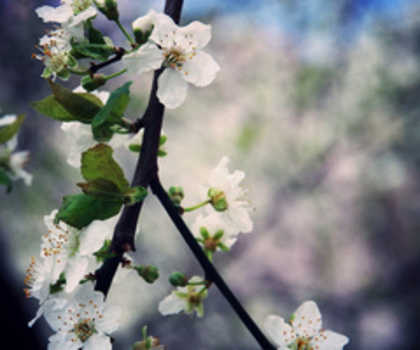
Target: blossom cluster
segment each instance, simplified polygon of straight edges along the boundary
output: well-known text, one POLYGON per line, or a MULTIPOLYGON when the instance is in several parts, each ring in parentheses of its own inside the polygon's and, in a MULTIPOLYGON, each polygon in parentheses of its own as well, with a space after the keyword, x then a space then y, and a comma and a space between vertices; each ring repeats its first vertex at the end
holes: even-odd
MULTIPOLYGON (((225 156, 209 174, 208 185, 201 190, 203 202, 191 209, 195 210, 205 205, 205 212, 198 214, 192 226, 192 232, 205 251, 209 259, 213 260, 213 254, 217 251, 229 251, 237 239, 240 233, 249 233, 253 227, 253 223, 249 215, 250 204, 244 198, 248 190, 240 185, 245 176, 244 172, 237 170, 231 173, 228 168, 229 159, 225 156)), ((159 311, 164 315, 168 315, 183 312, 189 315, 195 311, 198 317, 202 317, 204 313, 203 300, 208 294, 208 283, 203 277, 194 276, 184 283, 173 283, 177 288, 159 304, 159 311)), ((177 196, 182 189, 177 189, 171 194, 177 196)), ((188 207, 182 210, 189 211, 188 207)))
MULTIPOLYGON (((158 80, 157 98, 168 108, 176 108, 184 102, 187 94, 187 82, 200 87, 209 85, 214 79, 220 67, 210 55, 202 50, 207 45, 211 38, 211 27, 196 21, 184 27, 177 26, 170 17, 164 14, 157 14, 152 10, 144 16, 140 17, 133 22, 132 29, 137 43, 124 31, 128 39, 131 48, 124 49, 122 60, 129 72, 137 75, 153 70, 164 69, 158 80)), ((46 23, 55 23, 55 27, 40 39, 38 47, 40 53, 32 55, 46 66, 41 76, 47 78, 67 80, 72 73, 82 73, 89 74, 89 69, 80 64, 81 59, 89 57, 105 59, 94 51, 100 49, 111 54, 114 47, 111 38, 103 37, 97 42, 86 35, 86 29, 92 30, 92 21, 96 16, 98 11, 95 5, 108 16, 107 7, 99 1, 85 0, 62 0, 62 4, 57 7, 45 5, 36 9, 37 15, 46 23)), ((118 14, 111 19, 118 21, 118 14)))
POLYGON ((55 223, 56 209, 51 214, 44 217, 44 222, 48 232, 42 237, 41 249, 38 258, 33 257, 25 280, 27 287, 25 291, 27 296, 37 299, 39 303, 39 307, 36 317, 29 323, 31 327, 42 314, 49 324, 57 333, 50 338, 50 350, 67 348, 71 343, 71 349, 78 349, 83 345, 85 349, 93 349, 99 345, 104 349, 111 349, 109 334, 117 328, 120 311, 118 307, 105 305, 102 293, 93 291, 93 286, 88 280, 89 274, 99 266, 100 262, 95 255, 110 238, 111 234, 108 223, 101 221, 95 221, 85 228, 80 230, 61 222, 55 223))
POLYGON ((70 76, 70 70, 78 66, 77 60, 72 53, 72 43, 83 43, 85 40, 85 23, 90 19, 96 16, 97 11, 91 0, 62 0, 60 6, 56 7, 45 5, 38 8, 35 11, 40 18, 46 23, 57 23, 55 29, 50 31, 40 39, 38 47, 41 53, 33 56, 41 61, 46 66, 42 75, 45 79, 50 77, 54 78, 58 77, 66 81, 70 76))
MULTIPOLYGON (((140 186, 133 188, 125 177, 121 168, 112 157, 113 150, 122 146, 136 152, 142 149, 144 120, 130 121, 123 116, 129 100, 130 81, 111 93, 96 90, 108 80, 125 73, 138 75, 155 70, 157 78, 156 98, 167 108, 177 108, 186 100, 188 83, 199 87, 206 86, 213 82, 220 68, 214 59, 203 50, 211 40, 211 26, 195 21, 184 27, 178 26, 169 16, 151 11, 132 22, 132 37, 119 22, 117 4, 115 0, 61 0, 59 7, 41 6, 35 11, 45 23, 55 23, 54 28, 41 38, 38 46, 40 53, 33 56, 45 65, 42 77, 48 78, 53 95, 34 104, 36 110, 62 122, 61 128, 71 142, 66 162, 80 170, 86 182, 78 184, 84 194, 66 196, 62 207, 43 218, 47 233, 43 236, 39 257, 33 257, 25 279, 27 296, 39 300, 39 309, 30 326, 42 315, 56 333, 50 337, 49 350, 70 349, 111 349, 111 334, 117 329, 121 311, 119 307, 106 305, 103 294, 95 290, 91 282, 97 278, 94 273, 108 256, 116 252, 109 249, 113 226, 107 219, 117 215, 123 205, 131 205, 147 196, 147 189, 140 186), (125 48, 117 48, 112 41, 94 28, 92 22, 100 12, 119 26, 127 40, 125 48), (55 83, 55 79, 68 80, 72 73, 82 75, 81 87, 69 90, 55 83), (121 60, 125 69, 109 76, 99 75, 92 68, 103 67, 121 60), (91 62, 90 66, 84 66, 82 59, 100 60, 101 65, 91 62)), ((168 194, 181 214, 200 210, 191 226, 191 232, 211 262, 216 252, 231 250, 241 233, 250 233, 254 226, 249 214, 251 207, 246 199, 247 189, 241 185, 246 173, 238 170, 231 172, 228 168, 229 158, 225 156, 210 172, 207 185, 201 189, 201 203, 191 207, 183 207, 184 191, 182 187, 170 187, 168 194)), ((314 302, 306 302, 296 312, 289 323, 274 314, 268 317, 264 325, 268 334, 280 349, 341 349, 348 341, 347 337, 322 329, 320 312, 314 302)), ((207 297, 212 282, 201 276, 188 277, 179 271, 170 276, 170 283, 177 288, 159 303, 158 310, 162 315, 183 314, 204 316, 203 300, 207 297)), ((27 153, 16 153, 8 158, 7 170, 13 178, 22 178, 29 185, 32 177, 21 168, 27 153)), ((157 267, 141 264, 133 268, 147 283, 153 283, 158 277, 157 267)), ((136 343, 133 349, 165 349, 158 339, 147 335, 145 327, 142 340, 136 343)), ((17 117, 7 116, 0 120, 0 127, 14 122, 17 117)), ((161 134, 159 147, 166 143, 166 135, 161 134)), ((166 155, 166 151, 159 148, 158 155, 166 155)), ((0 167, 5 158, 0 152, 0 167)), ((8 146, 10 151, 14 148, 13 144, 8 146)))

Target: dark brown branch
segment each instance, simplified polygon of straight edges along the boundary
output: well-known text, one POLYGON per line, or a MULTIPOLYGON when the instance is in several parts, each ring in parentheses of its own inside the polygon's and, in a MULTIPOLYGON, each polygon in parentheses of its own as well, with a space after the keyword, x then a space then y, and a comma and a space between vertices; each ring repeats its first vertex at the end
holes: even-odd
POLYGON ((112 64, 121 60, 125 53, 125 49, 121 47, 117 48, 115 48, 115 56, 108 60, 100 63, 99 64, 91 63, 91 67, 89 68, 90 74, 91 76, 101 69, 112 64))
MULTIPOLYGON (((157 162, 158 152, 164 112, 164 107, 157 98, 157 82, 162 70, 157 70, 154 75, 148 106, 142 120, 144 127, 144 134, 142 146, 132 182, 132 186, 142 186, 147 188, 151 180, 157 176, 158 168, 157 162)), ((96 284, 95 289, 101 291, 106 297, 119 264, 125 251, 135 251, 134 239, 138 221, 143 203, 142 201, 130 206, 125 206, 122 211, 121 215, 115 228, 110 250, 113 253, 117 255, 113 258, 107 259, 101 267, 96 272, 96 284)), ((165 6, 164 12, 173 19, 175 23, 179 23, 183 0, 167 0, 165 6)))
POLYGON ((252 319, 225 282, 212 263, 207 257, 204 252, 187 226, 179 213, 178 207, 176 207, 162 186, 157 176, 151 183, 151 187, 155 195, 156 195, 185 241, 205 272, 206 279, 215 284, 236 313, 243 323, 254 337, 263 350, 275 350, 276 348, 272 345, 252 319))

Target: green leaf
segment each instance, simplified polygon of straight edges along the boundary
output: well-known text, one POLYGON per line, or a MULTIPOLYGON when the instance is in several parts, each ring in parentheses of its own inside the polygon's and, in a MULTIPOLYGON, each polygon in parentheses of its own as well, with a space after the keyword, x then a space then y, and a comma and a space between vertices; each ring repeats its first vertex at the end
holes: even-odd
POLYGON ((89 225, 93 220, 105 220, 118 214, 123 203, 112 201, 108 201, 92 197, 85 194, 74 194, 72 195, 68 195, 63 198, 63 203, 55 217, 55 222, 62 221, 76 228, 80 229, 89 225))
POLYGON ((70 114, 60 103, 55 100, 54 95, 51 95, 39 101, 31 102, 30 105, 39 113, 43 115, 59 121, 66 122, 73 121, 74 119, 70 114))
POLYGON ((109 137, 110 129, 113 125, 117 124, 117 125, 121 124, 121 119, 130 99, 129 96, 129 88, 132 83, 133 82, 129 81, 122 86, 113 91, 107 101, 105 105, 94 117, 92 121, 92 129, 95 140, 100 141, 98 142, 109 141, 105 138, 109 137))
POLYGON ((78 183, 77 185, 82 188, 83 192, 88 195, 100 199, 121 202, 121 203, 126 201, 126 196, 123 195, 116 184, 114 182, 104 179, 97 179, 91 180, 85 183, 78 183))
POLYGON ((82 153, 81 170, 82 176, 88 181, 100 179, 104 179, 115 184, 119 191, 123 193, 127 191, 130 187, 130 185, 123 172, 123 171, 116 161, 112 158, 113 149, 109 146, 105 144, 98 144, 82 153))
POLYGON ((0 167, 0 184, 6 186, 6 189, 7 193, 10 193, 12 189, 12 181, 11 179, 5 170, 0 167))
POLYGON ((108 60, 106 59, 115 52, 114 46, 106 44, 107 43, 87 43, 83 44, 75 45, 74 44, 73 49, 77 52, 87 57, 102 61, 108 60))
POLYGON ((56 83, 48 79, 55 100, 68 112, 72 119, 71 120, 79 121, 87 124, 91 123, 96 114, 100 111, 103 106, 103 104, 99 98, 91 94, 87 93, 75 93, 68 89, 63 87, 56 83))
POLYGON ((145 198, 147 194, 147 189, 141 186, 132 188, 125 176, 121 168, 112 156, 113 151, 111 147, 105 144, 99 144, 89 149, 82 154, 81 171, 83 176, 87 182, 78 184, 82 189, 85 194, 100 199, 118 202, 122 204, 131 205, 145 198))
POLYGON ((25 115, 21 114, 11 123, 7 125, 0 127, 0 143, 5 143, 11 139, 17 134, 22 124, 25 119, 25 115))
POLYGON ((95 28, 93 26, 91 22, 88 22, 88 39, 90 43, 99 44, 105 44, 105 41, 103 36, 101 32, 95 28))

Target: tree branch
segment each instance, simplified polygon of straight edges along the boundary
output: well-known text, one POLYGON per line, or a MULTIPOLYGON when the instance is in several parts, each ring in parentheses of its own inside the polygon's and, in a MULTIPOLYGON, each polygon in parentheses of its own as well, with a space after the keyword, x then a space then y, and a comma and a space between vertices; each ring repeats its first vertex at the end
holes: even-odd
POLYGON ((157 176, 150 182, 150 185, 152 190, 163 206, 187 244, 199 262, 205 272, 206 277, 217 286, 225 298, 229 303, 238 316, 259 344, 263 350, 274 350, 276 349, 268 340, 246 311, 220 275, 214 266, 207 257, 195 238, 192 234, 180 215, 178 210, 161 184, 157 176))
MULTIPOLYGON (((142 119, 144 127, 144 132, 143 141, 132 182, 132 186, 142 186, 147 188, 152 178, 157 176, 158 167, 157 163, 159 144, 164 112, 164 107, 157 98, 157 82, 162 70, 155 71, 147 109, 142 119)), ((95 271, 96 279, 95 289, 102 292, 106 297, 115 274, 124 252, 129 251, 135 251, 134 239, 138 221, 143 203, 143 200, 133 205, 124 207, 115 229, 110 249, 110 252, 116 254, 115 257, 107 259, 99 269, 95 271)), ((183 2, 183 0, 166 0, 164 12, 173 19, 175 23, 179 23, 183 2)))

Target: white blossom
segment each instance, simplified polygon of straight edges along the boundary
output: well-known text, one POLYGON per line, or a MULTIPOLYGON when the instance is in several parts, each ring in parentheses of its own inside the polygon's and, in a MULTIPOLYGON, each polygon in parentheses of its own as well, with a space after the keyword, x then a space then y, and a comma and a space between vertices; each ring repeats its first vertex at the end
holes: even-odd
POLYGON ((95 292, 90 284, 90 282, 81 286, 71 300, 59 299, 46 304, 47 307, 44 313, 46 320, 56 333, 49 338, 48 350, 77 350, 81 348, 85 350, 112 350, 111 340, 109 335, 118 328, 121 311, 118 306, 106 306, 104 300, 103 294, 99 292, 95 292))
POLYGON ((322 329, 322 317, 316 303, 312 301, 307 301, 300 306, 293 315, 289 324, 281 317, 274 315, 269 315, 264 322, 264 328, 276 345, 279 350, 294 349, 306 349, 329 350, 341 350, 347 344, 349 340, 346 336, 327 330, 322 329))
MULTIPOLYGON (((208 292, 206 287, 201 284, 197 285, 188 285, 184 287, 177 287, 177 289, 173 291, 159 303, 158 310, 162 315, 170 315, 175 314, 180 312, 184 312, 188 315, 190 315, 195 311, 198 317, 202 317, 204 313, 204 309, 202 301, 207 296, 208 292)), ((194 276, 188 281, 194 283, 203 282, 202 278, 198 276, 194 276)))
POLYGON ((207 86, 213 81, 220 68, 211 56, 202 50, 211 39, 211 26, 195 21, 184 27, 178 27, 168 15, 150 13, 147 16, 148 20, 153 20, 154 27, 148 42, 135 51, 124 56, 123 59, 129 71, 135 74, 139 74, 162 67, 166 68, 159 77, 157 95, 161 103, 168 108, 175 108, 182 104, 186 97, 187 91, 187 83, 191 83, 197 86, 207 86))
POLYGON ((93 17, 97 14, 96 8, 92 4, 92 0, 62 0, 62 5, 55 7, 45 5, 38 8, 35 11, 40 18, 46 23, 51 22, 60 24, 60 26, 49 32, 41 38, 38 47, 42 54, 34 54, 33 57, 42 61, 45 67, 42 77, 55 79, 57 76, 63 80, 67 80, 70 76, 69 68, 73 68, 78 65, 77 60, 71 55, 72 43, 82 43, 84 40, 84 25, 87 20, 93 17))
POLYGON ((41 246, 41 257, 53 259, 52 274, 53 283, 58 280, 61 273, 65 274, 66 285, 65 292, 72 292, 89 270, 96 262, 95 258, 92 254, 100 249, 106 239, 109 239, 112 233, 106 222, 97 220, 93 221, 88 227, 78 230, 60 221, 57 225, 53 222, 57 211, 55 209, 50 215, 44 217, 44 221, 48 229, 48 233, 43 236, 43 242, 41 246))
POLYGON ((196 238, 203 243, 205 249, 213 252, 217 250, 217 248, 221 249, 231 248, 236 241, 239 231, 234 229, 230 226, 222 219, 218 213, 211 213, 205 216, 200 213, 192 225, 192 232, 196 238), (203 237, 203 229, 206 234, 203 237), (208 237, 204 237, 207 235, 208 233, 208 237))
POLYGON ((224 156, 215 168, 211 170, 208 180, 210 187, 207 191, 202 190, 202 195, 204 199, 210 197, 213 206, 208 209, 209 213, 214 212, 214 208, 232 229, 245 233, 252 231, 253 225, 248 212, 250 208, 249 203, 243 198, 248 191, 246 188, 240 186, 240 184, 245 177, 245 173, 236 169, 233 173, 229 173, 227 166, 229 158, 224 156))

